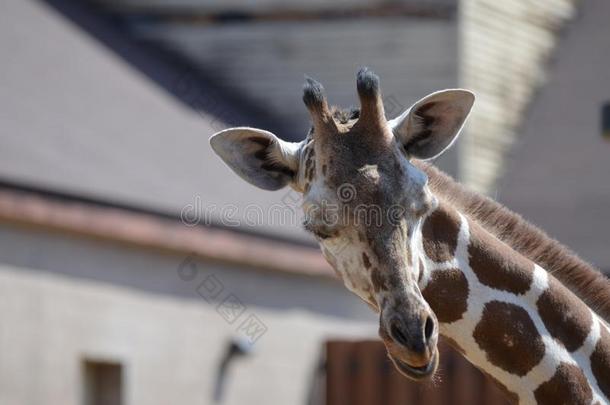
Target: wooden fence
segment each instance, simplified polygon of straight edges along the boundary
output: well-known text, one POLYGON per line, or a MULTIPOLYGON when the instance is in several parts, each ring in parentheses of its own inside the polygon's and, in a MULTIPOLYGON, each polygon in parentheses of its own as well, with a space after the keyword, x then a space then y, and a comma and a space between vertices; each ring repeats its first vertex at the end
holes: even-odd
POLYGON ((333 340, 326 343, 326 405, 408 405, 412 404, 433 405, 505 405, 509 403, 494 384, 450 347, 443 343, 439 344, 441 356, 439 368, 434 381, 419 383, 409 380, 396 371, 392 363, 387 357, 385 348, 380 341, 347 341, 333 340))

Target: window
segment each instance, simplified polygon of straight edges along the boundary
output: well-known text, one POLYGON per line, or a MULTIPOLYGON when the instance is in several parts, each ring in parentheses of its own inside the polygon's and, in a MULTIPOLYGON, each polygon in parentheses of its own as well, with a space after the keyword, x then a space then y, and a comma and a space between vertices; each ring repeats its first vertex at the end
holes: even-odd
POLYGON ((83 376, 84 390, 83 405, 121 405, 123 396, 122 393, 122 367, 120 363, 100 361, 85 360, 83 366, 83 376))
POLYGON ((610 140, 610 102, 606 102, 606 103, 602 105, 601 120, 601 126, 602 136, 609 140, 610 140))

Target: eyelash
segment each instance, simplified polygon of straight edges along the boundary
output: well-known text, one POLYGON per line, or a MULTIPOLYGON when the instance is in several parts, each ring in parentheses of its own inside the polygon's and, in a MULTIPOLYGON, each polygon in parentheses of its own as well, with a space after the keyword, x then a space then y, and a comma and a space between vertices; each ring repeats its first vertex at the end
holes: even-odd
POLYGON ((317 230, 312 232, 314 235, 321 239, 327 239, 331 237, 331 235, 320 231, 318 231, 317 230))
POLYGON ((311 223, 306 221, 303 224, 304 229, 317 237, 321 239, 327 239, 331 237, 332 235, 323 231, 320 230, 312 226, 311 223))

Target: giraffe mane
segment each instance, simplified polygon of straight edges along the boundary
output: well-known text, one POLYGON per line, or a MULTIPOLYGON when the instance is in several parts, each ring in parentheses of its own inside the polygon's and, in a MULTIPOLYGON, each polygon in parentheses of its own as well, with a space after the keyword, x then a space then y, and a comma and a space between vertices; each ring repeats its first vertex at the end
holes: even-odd
POLYGON ((419 161, 412 162, 427 174, 432 192, 440 199, 449 203, 490 232, 503 242, 510 246, 516 251, 544 268, 582 300, 594 311, 607 322, 610 322, 610 280, 604 275, 579 257, 569 249, 550 237, 543 231, 492 199, 470 190, 461 185, 449 176, 430 164, 419 161))

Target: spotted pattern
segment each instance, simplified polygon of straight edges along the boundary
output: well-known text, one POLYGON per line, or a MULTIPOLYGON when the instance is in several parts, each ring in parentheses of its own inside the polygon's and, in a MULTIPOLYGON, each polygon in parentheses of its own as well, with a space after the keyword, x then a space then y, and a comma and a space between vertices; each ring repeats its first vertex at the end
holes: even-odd
POLYGON ((523 376, 542 360, 545 352, 545 347, 541 337, 532 320, 526 310, 519 306, 494 300, 485 304, 482 316, 473 333, 474 340, 486 354, 488 360, 494 365, 508 372, 519 376, 523 376))
POLYGON ((533 279, 534 264, 530 261, 515 252, 509 247, 486 232, 481 229, 477 226, 472 226, 471 239, 468 248, 470 266, 481 283, 495 289, 506 291, 516 294, 523 294, 529 290, 533 279))
POLYGON ((610 398, 610 375, 608 370, 610 370, 610 333, 603 327, 601 327, 601 337, 596 346, 591 358, 591 369, 599 387, 606 397, 610 398))
POLYGON ((582 346, 592 326, 592 317, 590 312, 586 306, 580 302, 576 296, 569 291, 554 278, 550 278, 549 283, 549 287, 540 297, 537 302, 537 309, 546 327, 551 335, 565 346, 568 351, 572 352, 582 346))
POLYGON ((585 376, 578 366, 561 362, 552 378, 542 384, 535 390, 534 395, 539 405, 579 405, 590 404, 593 398, 591 389, 585 376))
POLYGON ((441 323, 450 323, 461 319, 463 314, 467 311, 467 303, 469 290, 468 283, 464 274, 459 269, 450 269, 452 270, 438 271, 433 272, 429 281, 422 293, 424 297, 441 323))
POLYGON ((371 267, 371 263, 369 258, 367 254, 364 252, 362 252, 362 260, 364 265, 366 269, 369 269, 371 267))
MULTIPOLYGON (((484 303, 481 318, 474 328, 472 337, 490 364, 516 376, 523 377, 541 362, 545 354, 546 348, 540 333, 527 311, 521 306, 497 300, 484 303)), ((447 264, 455 259, 460 229, 460 219, 457 212, 442 206, 425 219, 422 229, 422 245, 430 263, 440 263, 438 270, 432 265, 422 294, 441 323, 448 324, 462 320, 468 309, 468 300, 470 289, 466 275, 459 269, 447 268, 447 264)), ((469 264, 477 280, 485 286, 519 296, 527 293, 533 284, 534 264, 488 233, 477 225, 469 223, 470 239, 467 248, 469 264)), ((548 277, 549 288, 540 295, 535 304, 541 319, 551 336, 569 352, 573 352, 582 346, 589 333, 594 319, 586 306, 554 278, 548 277)), ((536 388, 534 395, 539 404, 590 404, 594 398, 591 387, 579 367, 563 362, 551 377, 536 388)), ((610 337, 605 329, 601 327, 603 335, 591 357, 591 370, 601 391, 610 398, 610 380, 606 375, 610 367, 610 337)), ((374 266, 367 252, 361 252, 361 263, 370 273, 371 287, 363 294, 364 299, 374 310, 379 311, 374 293, 389 290, 397 281, 374 266)), ((512 403, 519 403, 519 395, 504 384, 484 371, 512 403)), ((306 162, 306 175, 313 177, 315 168, 314 155, 309 155, 306 162)), ((424 261, 415 257, 418 268, 418 283, 425 277, 424 261)), ((359 231, 357 238, 361 243, 373 244, 372 236, 359 231)), ((456 342, 444 335, 446 341, 464 355, 464 349, 456 342)), ((406 249, 407 262, 411 263, 410 251, 406 249)))
POLYGON ((436 262, 443 262, 451 260, 454 257, 457 245, 459 229, 459 218, 455 212, 444 207, 440 207, 429 215, 425 220, 422 230, 423 240, 423 247, 426 254, 430 259, 436 262))
MULTIPOLYGON (((493 300, 485 304, 480 318, 474 329, 472 337, 490 364, 518 377, 524 377, 543 361, 547 348, 541 334, 525 308, 514 303, 493 300)), ((449 324, 464 318, 469 290, 468 280, 460 269, 446 269, 446 264, 455 258, 457 247, 457 238, 451 238, 459 227, 447 219, 449 210, 443 212, 447 215, 429 216, 422 245, 431 262, 439 262, 439 268, 431 264, 430 274, 422 293, 441 323, 449 324), (425 242, 427 237, 439 238, 438 229, 447 229, 440 243, 425 242), (464 302, 457 297, 465 296, 464 302)), ((470 239, 467 248, 469 264, 479 282, 485 286, 512 294, 516 298, 531 291, 534 278, 534 263, 516 253, 512 249, 478 226, 469 222, 470 239)), ((571 292, 553 277, 548 277, 549 287, 538 296, 535 305, 542 322, 555 341, 554 345, 563 345, 569 353, 582 347, 590 333, 593 322, 597 322, 588 308, 571 292)), ((562 362, 549 379, 538 386, 534 394, 537 402, 541 404, 577 404, 593 402, 593 382, 589 382, 580 367, 562 362)), ((610 334, 602 327, 602 335, 591 357, 591 371, 601 392, 610 398, 610 334)), ((511 402, 518 404, 520 397, 503 383, 488 375, 506 395, 511 402)), ((464 350, 458 343, 446 336, 442 337, 465 356, 464 350)), ((423 263, 420 259, 420 278, 423 273, 423 263)))
MULTIPOLYGON (((452 208, 442 207, 426 218, 422 229, 424 250, 431 262, 442 263, 436 271, 432 270, 422 293, 434 311, 440 322, 449 323, 464 320, 468 326, 477 321, 464 317, 470 288, 479 291, 479 284, 518 296, 529 292, 533 282, 534 265, 485 231, 478 235, 476 226, 471 227, 471 240, 467 247, 470 267, 476 275, 476 279, 466 268, 468 278, 458 269, 452 269, 458 244, 459 216, 452 208)), ((476 313, 483 307, 481 318, 474 328, 472 337, 490 363, 514 375, 524 376, 540 363, 545 353, 545 346, 538 330, 527 311, 519 305, 495 300, 478 306, 476 313)), ((570 352, 577 350, 585 341, 593 323, 597 321, 579 300, 551 277, 549 281, 550 288, 541 294, 535 303, 541 320, 556 342, 546 343, 555 348, 560 343, 570 352)), ((593 393, 582 370, 573 364, 561 363, 547 380, 540 384, 533 394, 539 404, 590 404, 593 399, 593 393)), ((596 343, 591 357, 590 370, 602 392, 610 398, 610 337, 605 327, 600 327, 601 339, 596 343)), ((372 284, 364 288, 363 298, 375 309, 376 305, 374 291, 387 290, 398 282, 395 274, 385 274, 373 266, 368 255, 363 252, 361 264, 370 271, 372 284)), ((309 191, 317 170, 313 142, 305 147, 304 165, 305 192, 309 191)), ((434 127, 436 116, 428 111, 436 107, 435 103, 429 103, 417 111, 425 127, 434 127)), ((493 377, 488 375, 506 394, 511 401, 518 402, 519 396, 493 377)), ((329 164, 334 168, 332 158, 318 159, 319 172, 326 178, 329 164)), ((292 176, 290 168, 264 163, 262 168, 292 176)), ((253 140, 262 146, 255 157, 266 158, 269 139, 253 140)), ((419 283, 425 278, 423 262, 419 260, 419 283)), ((463 353, 461 346, 450 339, 445 339, 463 353)), ((339 121, 344 124, 355 116, 350 115, 339 121)), ((411 264, 411 252, 406 250, 407 262, 411 264)), ((536 290, 523 299, 536 298, 536 290)), ((361 243, 366 242, 363 234, 357 234, 361 243)), ((398 162, 394 161, 396 172, 401 170, 398 162)), ((467 346, 469 355, 475 346, 467 346)), ((381 331, 383 339, 390 338, 381 331)), ((489 299, 491 295, 476 298, 489 299)), ((460 254, 457 263, 464 257, 460 254)), ((365 148, 367 155, 371 148, 365 148)))

